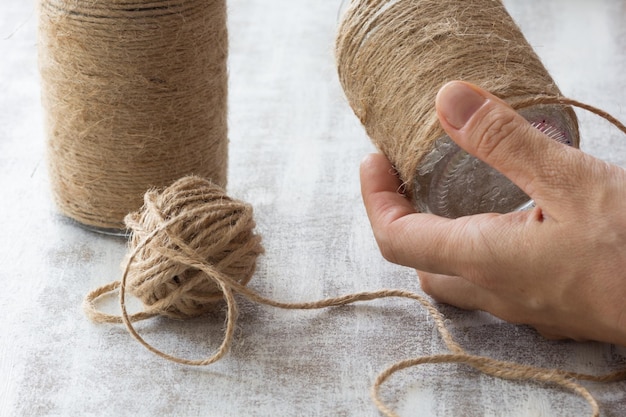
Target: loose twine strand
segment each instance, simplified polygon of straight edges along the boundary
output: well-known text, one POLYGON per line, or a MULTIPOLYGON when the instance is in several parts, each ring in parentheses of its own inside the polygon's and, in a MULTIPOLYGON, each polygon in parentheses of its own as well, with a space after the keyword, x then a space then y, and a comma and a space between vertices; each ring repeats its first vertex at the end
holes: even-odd
MULTIPOLYGON (((559 386, 580 396, 590 405, 592 417, 599 417, 600 409, 596 400, 587 389, 577 381, 614 382, 626 379, 626 369, 600 375, 593 375, 516 363, 470 354, 457 343, 446 326, 443 315, 431 302, 419 294, 401 289, 384 289, 368 292, 362 292, 310 302, 288 303, 267 298, 245 286, 253 272, 256 256, 263 252, 259 237, 249 233, 255 226, 251 216, 252 206, 229 198, 221 188, 200 177, 184 177, 158 195, 155 191, 146 193, 143 211, 127 216, 126 223, 133 232, 135 244, 127 258, 121 279, 96 289, 85 297, 83 308, 89 319, 99 323, 123 323, 131 335, 148 350, 163 358, 183 365, 204 366, 220 360, 231 349, 238 316, 238 309, 235 294, 260 304, 283 309, 313 310, 387 298, 403 298, 417 301, 434 320, 436 329, 450 353, 421 356, 397 362, 380 373, 373 383, 370 394, 375 405, 384 416, 399 417, 381 398, 380 388, 395 373, 418 365, 451 363, 464 364, 493 377, 509 380, 532 381, 559 386), (203 299, 213 301, 222 297, 226 303, 226 327, 221 344, 213 354, 205 359, 193 360, 182 358, 163 352, 146 341, 135 329, 134 322, 161 315, 173 317, 192 317, 208 310, 202 303, 196 306, 197 310, 181 312, 180 304, 181 298, 193 296, 199 281, 210 281, 219 291, 203 299), (145 310, 134 314, 127 313, 126 301, 129 278, 137 280, 133 270, 137 263, 147 271, 161 270, 167 280, 176 282, 161 298, 146 295, 135 283, 130 283, 131 290, 144 301, 145 310), (244 220, 240 222, 232 219, 222 222, 225 229, 217 229, 204 233, 195 230, 191 239, 184 233, 195 228, 212 209, 211 205, 241 216, 244 220), (214 245, 205 241, 208 235, 223 246, 242 234, 246 237, 236 248, 230 248, 227 254, 218 259, 200 251, 205 247, 214 245), (107 314, 98 310, 96 302, 100 296, 119 290, 121 316, 107 314), (253 264, 247 268, 238 267, 237 272, 244 270, 243 278, 223 271, 242 257, 253 264), (161 264, 153 264, 148 268, 138 259, 153 251, 157 251, 161 264), (181 270, 195 271, 192 278, 180 283, 181 270), (193 200, 197 205, 189 207, 184 204, 193 200), (176 271, 167 271, 168 265, 176 271)), ((522 102, 519 106, 550 103, 571 105, 590 111, 615 125, 622 133, 626 134, 626 126, 614 117, 600 109, 571 99, 560 97, 538 96, 522 102)), ((158 285, 143 276, 140 281, 154 291, 158 285)))

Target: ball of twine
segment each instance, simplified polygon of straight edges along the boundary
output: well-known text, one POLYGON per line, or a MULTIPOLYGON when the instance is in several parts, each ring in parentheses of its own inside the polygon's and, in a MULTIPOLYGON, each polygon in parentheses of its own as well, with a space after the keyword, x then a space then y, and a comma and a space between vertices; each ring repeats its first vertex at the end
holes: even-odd
POLYGON ((140 209, 143 195, 151 187, 163 187, 183 176, 193 174, 208 178, 220 186, 226 186, 228 148, 227 131, 227 59, 228 43, 225 0, 154 0, 146 3, 129 0, 39 0, 39 62, 42 85, 42 103, 45 111, 49 173, 54 199, 62 213, 84 225, 107 229, 123 229, 125 214, 140 209))
POLYGON ((261 237, 254 232, 255 224, 252 207, 247 203, 228 197, 222 188, 201 177, 189 176, 177 181, 162 191, 152 190, 145 194, 144 204, 140 211, 128 215, 125 220, 127 228, 131 231, 130 252, 134 258, 127 271, 127 287, 130 293, 142 301, 147 311, 173 318, 188 318, 198 316, 214 309, 217 301, 223 301, 221 282, 225 280, 246 285, 254 274, 257 256, 263 252, 261 237), (189 258, 210 267, 200 270, 190 264, 189 258))
MULTIPOLYGON (((393 163, 405 185, 407 195, 413 198, 418 168, 422 160, 432 150, 436 140, 445 136, 437 117, 434 104, 437 93, 445 83, 454 80, 464 80, 480 86, 518 109, 526 99, 541 96, 561 97, 560 91, 500 0, 473 0, 469 1, 447 0, 352 0, 342 19, 336 41, 336 57, 339 77, 349 103, 373 142, 393 163)), ((577 139, 578 133, 575 114, 571 108, 562 109, 571 122, 577 139)))

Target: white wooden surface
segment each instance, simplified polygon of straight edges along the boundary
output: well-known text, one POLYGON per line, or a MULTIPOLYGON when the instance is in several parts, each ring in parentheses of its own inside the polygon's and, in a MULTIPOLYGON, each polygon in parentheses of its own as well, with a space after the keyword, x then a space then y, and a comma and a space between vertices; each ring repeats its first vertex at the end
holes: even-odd
MULTIPOLYGON (((241 302, 242 313, 233 351, 219 363, 203 369, 170 364, 145 350, 119 326, 95 325, 85 319, 79 304, 89 290, 119 277, 126 242, 83 230, 57 214, 48 190, 36 54, 36 14, 33 1, 3 0, 0 4, 0 296, 0 416, 378 416, 367 394, 375 375, 392 362, 417 355, 444 352, 443 345, 425 312, 410 302, 390 300, 320 311, 287 312, 241 302)), ((230 194, 253 204, 267 251, 250 286, 264 294, 282 300, 302 301, 385 287, 419 290, 415 272, 386 263, 377 251, 359 196, 358 161, 373 148, 343 97, 334 68, 333 43, 340 0, 230 0, 230 194)), ((626 121, 626 2, 621 0, 510 0, 505 3, 567 96, 599 106, 626 121)), ((421 367, 398 375, 384 390, 387 400, 403 416, 578 416, 589 413, 583 400, 552 387, 496 380, 455 365, 421 367)), ((598 373, 626 366, 626 348, 600 344, 545 341, 529 328, 505 324, 487 315, 441 306, 457 339, 474 353, 543 366, 598 373)), ((182 322, 157 319, 137 326, 151 343, 169 352, 191 358, 207 356, 220 343, 223 315, 182 322)), ((626 167, 626 140, 603 122, 582 114, 584 149, 626 167)), ((626 383, 588 385, 607 416, 626 416, 626 383)))

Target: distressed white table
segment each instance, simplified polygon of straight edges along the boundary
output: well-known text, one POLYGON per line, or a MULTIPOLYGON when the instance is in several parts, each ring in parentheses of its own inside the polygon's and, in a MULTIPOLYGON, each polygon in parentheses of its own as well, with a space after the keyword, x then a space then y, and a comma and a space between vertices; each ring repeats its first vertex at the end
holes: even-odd
MULTIPOLYGON (((0 1, 0 274, 0 416, 377 416, 367 392, 377 373, 396 360, 446 351, 425 312, 409 301, 389 300, 319 311, 288 312, 241 302, 242 313, 232 353, 212 367, 195 368, 168 363, 145 350, 120 326, 94 325, 85 318, 79 304, 89 290, 119 277, 126 242, 86 231, 58 215, 49 195, 36 58, 36 13, 33 1, 0 1)), ((334 69, 333 44, 340 1, 300 0, 230 0, 229 5, 230 40, 230 194, 253 204, 267 251, 250 286, 279 300, 301 301, 384 287, 420 290, 414 271, 386 263, 377 251, 359 195, 358 163, 373 148, 343 97, 334 69)), ((619 0, 508 1, 509 9, 567 96, 595 104, 626 121, 626 2, 619 0)), ((580 416, 589 413, 585 402, 570 393, 551 387, 492 379, 458 365, 425 366, 398 374, 384 389, 385 398, 403 416, 580 416)), ((505 324, 487 315, 441 306, 457 339, 473 353, 530 364, 593 373, 607 372, 626 365, 626 350, 612 345, 545 341, 528 327, 505 324)), ((220 345, 223 315, 182 322, 157 319, 137 325, 141 333, 159 348, 184 357, 201 358, 220 345)), ((581 113, 583 147, 590 153, 626 167, 626 141, 604 122, 581 113)), ((588 385, 606 416, 626 416, 626 383, 588 385)))

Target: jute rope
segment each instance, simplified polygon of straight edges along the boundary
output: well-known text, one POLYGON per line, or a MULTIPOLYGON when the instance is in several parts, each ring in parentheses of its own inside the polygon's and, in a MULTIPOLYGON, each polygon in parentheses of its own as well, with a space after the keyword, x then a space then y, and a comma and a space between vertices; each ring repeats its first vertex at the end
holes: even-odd
MULTIPOLYGON (((476 84, 508 102, 513 108, 520 108, 520 103, 531 97, 544 96, 561 97, 560 91, 514 21, 499 0, 352 0, 342 19, 336 42, 336 56, 339 77, 349 103, 375 145, 390 159, 404 182, 407 195, 414 198, 417 173, 421 162, 432 149, 436 140, 446 136, 437 119, 433 103, 440 88, 450 80, 463 80, 476 84)), ((578 146, 578 132, 575 114, 570 107, 561 110, 573 131, 574 146, 578 146)))
MULTIPOLYGON (((485 374, 504 379, 517 380, 528 380, 556 385, 580 395, 590 405, 592 417, 600 416, 598 403, 588 390, 577 381, 612 382, 626 379, 626 369, 602 375, 592 375, 520 364, 469 354, 454 339, 445 325, 444 317, 427 299, 416 293, 400 289, 386 289, 370 292, 362 292, 310 302, 287 303, 269 299, 246 287, 254 272, 258 255, 264 252, 260 237, 254 233, 255 224, 250 204, 229 198, 220 187, 203 178, 191 176, 180 179, 161 192, 153 191, 146 193, 144 205, 140 211, 127 215, 126 222, 133 235, 122 278, 94 290, 85 297, 83 307, 89 319, 99 323, 123 323, 133 337, 149 350, 161 357, 185 365, 209 365, 221 359, 232 346, 238 311, 235 293, 257 303, 284 309, 318 309, 392 297, 415 300, 430 314, 441 337, 450 353, 423 356, 398 362, 383 371, 375 380, 371 392, 374 403, 383 414, 389 417, 397 417, 396 413, 381 400, 380 388, 394 373, 410 367, 425 364, 456 363, 468 365, 485 374), (217 300, 225 300, 227 308, 227 323, 222 343, 213 355, 204 359, 192 360, 171 355, 156 348, 144 340, 134 328, 133 322, 160 315, 178 318, 195 317, 213 309, 217 300), (121 316, 107 314, 97 310, 96 301, 100 296, 119 290, 121 316), (126 311, 126 290, 143 302, 144 311, 131 315, 126 311)), ((626 125, 600 109, 567 98, 542 96, 527 100, 519 105, 547 104, 552 103, 572 105, 586 109, 613 123, 622 133, 626 134, 626 125)))
POLYGON ((108 229, 124 228, 124 215, 141 208, 143 194, 152 187, 162 187, 185 175, 194 174, 209 178, 221 186, 226 186, 227 158, 227 72, 226 63, 228 47, 225 0, 154 0, 139 2, 132 0, 39 0, 39 59, 42 82, 42 101, 45 109, 47 130, 49 171, 54 197, 61 212, 85 225, 108 229))

